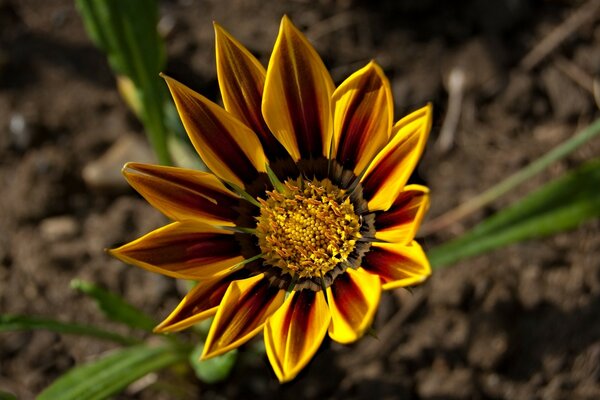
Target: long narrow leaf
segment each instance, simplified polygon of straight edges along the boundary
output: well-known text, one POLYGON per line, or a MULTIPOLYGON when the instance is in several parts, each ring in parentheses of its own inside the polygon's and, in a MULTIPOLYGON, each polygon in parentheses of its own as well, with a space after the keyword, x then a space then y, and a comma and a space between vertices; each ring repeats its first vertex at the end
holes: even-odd
POLYGON ((125 345, 139 344, 139 340, 110 332, 94 326, 71 323, 67 323, 49 319, 20 315, 0 315, 0 332, 30 330, 47 330, 59 333, 72 334, 93 337, 114 342, 125 345))
POLYGON ((112 353, 96 361, 72 369, 53 383, 38 396, 37 400, 77 400, 81 399, 92 400, 104 399, 120 391, 133 382, 151 372, 165 368, 178 362, 186 360, 188 353, 183 349, 170 345, 158 347, 150 347, 146 345, 138 345, 112 353))
POLYGON ((600 160, 594 160, 554 181, 547 184, 510 207, 489 218, 461 237, 428 252, 433 267, 441 267, 465 258, 474 256, 496 248, 520 241, 546 236, 574 228, 589 219, 600 217, 600 160))
POLYGON ((141 112, 140 116, 149 139, 161 163, 170 164, 170 157, 167 146, 167 131, 165 126, 163 105, 167 99, 166 87, 158 75, 165 65, 164 44, 157 31, 158 15, 157 0, 138 0, 134 1, 112 0, 76 0, 76 5, 82 16, 86 30, 97 46, 106 52, 110 65, 119 78, 124 76, 133 82, 135 88, 134 93, 128 93, 128 103, 139 104, 141 112))
POLYGON ((109 318, 115 321, 123 323, 129 326, 151 332, 156 323, 152 318, 145 314, 140 310, 127 302, 119 296, 104 289, 92 283, 80 280, 72 280, 71 286, 89 296, 94 300, 101 311, 109 318))

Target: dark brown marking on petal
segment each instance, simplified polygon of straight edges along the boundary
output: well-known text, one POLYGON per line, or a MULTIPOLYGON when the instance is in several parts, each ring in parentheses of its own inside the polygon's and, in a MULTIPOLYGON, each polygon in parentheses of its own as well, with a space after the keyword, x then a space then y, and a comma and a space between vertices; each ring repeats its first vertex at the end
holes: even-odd
POLYGON ((206 285, 198 292, 196 296, 192 298, 183 306, 169 323, 168 325, 170 326, 189 318, 201 312, 215 307, 219 305, 227 289, 232 281, 239 279, 244 279, 248 277, 248 272, 244 270, 240 270, 221 279, 210 281, 202 281, 197 284, 200 285, 206 285))
POLYGON ((379 81, 377 75, 371 74, 361 76, 361 81, 356 85, 361 88, 353 97, 351 102, 348 106, 345 115, 344 122, 340 130, 341 135, 336 158, 342 165, 346 169, 353 170, 367 141, 372 139, 367 133, 371 131, 373 123, 372 116, 368 111, 372 111, 360 107, 370 93, 379 89, 379 81))
POLYGON ((424 194, 420 191, 408 191, 406 192, 402 192, 390 209, 384 212, 377 213, 376 222, 375 224, 376 230, 382 230, 391 227, 410 223, 415 219, 419 209, 420 202, 424 194))
POLYGON ((234 318, 238 319, 244 322, 242 327, 239 332, 236 332, 235 337, 239 338, 247 334, 258 326, 265 317, 265 313, 269 308, 269 304, 277 296, 279 289, 271 286, 267 280, 263 279, 241 296, 235 306, 235 310, 230 310, 222 315, 217 329, 214 333, 214 338, 219 338, 224 335, 226 330, 231 329, 231 323, 234 318))
POLYGON ((151 241, 142 242, 134 248, 123 251, 123 254, 136 260, 144 262, 158 267, 180 263, 186 263, 181 268, 195 264, 200 271, 203 265, 220 261, 235 257, 240 254, 240 249, 238 244, 231 235, 197 232, 182 235, 175 235, 165 238, 156 237, 151 241))
POLYGON ((296 136, 296 142, 302 159, 317 158, 323 155, 323 134, 321 126, 321 115, 323 111, 319 109, 319 101, 317 85, 312 74, 309 66, 305 65, 309 60, 299 59, 291 54, 291 42, 295 38, 287 36, 285 41, 281 42, 281 57, 296 62, 287 62, 281 63, 282 82, 290 85, 285 92, 286 97, 285 101, 287 105, 296 136))
POLYGON ((222 162, 229 166, 232 172, 241 179, 244 183, 251 182, 257 178, 258 172, 248 157, 236 142, 232 136, 219 120, 217 116, 213 113, 201 102, 195 98, 186 94, 181 91, 180 95, 186 99, 180 102, 182 110, 186 115, 186 117, 196 128, 193 133, 202 137, 204 142, 209 144, 210 148, 222 162))
MULTIPOLYGON (((186 180, 173 175, 165 175, 151 174, 147 172, 147 175, 133 173, 129 173, 129 180, 134 184, 141 184, 145 186, 145 191, 152 192, 160 197, 189 210, 200 210, 208 214, 224 220, 234 221, 238 216, 236 209, 239 203, 238 199, 204 186, 197 185, 191 180, 186 180)), ((136 168, 136 172, 144 170, 136 168)), ((148 200, 153 203, 153 198, 148 200)))
POLYGON ((364 195, 365 199, 372 199, 379 189, 385 184, 386 180, 390 177, 397 166, 405 157, 410 156, 411 151, 417 144, 420 137, 414 133, 421 127, 416 126, 414 132, 412 132, 393 149, 384 156, 377 165, 366 177, 363 181, 364 195))
POLYGON ((347 273, 345 273, 337 278, 335 282, 331 287, 332 292, 335 303, 340 313, 341 313, 345 320, 353 322, 361 322, 354 319, 357 317, 364 316, 368 311, 368 306, 367 301, 360 289, 347 273))

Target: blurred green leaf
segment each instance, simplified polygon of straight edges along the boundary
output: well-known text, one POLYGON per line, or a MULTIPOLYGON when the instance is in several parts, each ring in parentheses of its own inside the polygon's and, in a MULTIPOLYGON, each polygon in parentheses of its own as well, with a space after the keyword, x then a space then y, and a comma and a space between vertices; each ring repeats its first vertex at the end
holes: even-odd
POLYGON ((8 392, 7 392, 0 390, 0 400, 17 400, 16 396, 8 392))
POLYGON ((91 297, 96 303, 99 308, 106 316, 112 320, 123 323, 134 328, 138 328, 146 331, 151 332, 157 323, 150 317, 137 308, 127 302, 121 297, 102 288, 92 283, 77 279, 71 281, 71 287, 91 297))
POLYGON ((139 343, 139 339, 119 335, 93 326, 62 322, 48 319, 21 315, 0 315, 0 332, 8 331, 35 330, 43 329, 59 333, 73 334, 77 335, 88 336, 111 341, 125 345, 130 345, 139 343))
POLYGON ((38 396, 37 400, 74 400, 84 399, 89 400, 104 399, 120 391, 133 382, 151 372, 159 370, 186 359, 189 353, 180 347, 169 345, 158 347, 150 347, 146 345, 139 345, 114 352, 96 361, 74 368, 59 378, 47 388, 38 396))
POLYGON ((220 356, 218 356, 202 361, 200 359, 204 346, 204 342, 200 342, 189 355, 189 361, 193 368, 197 377, 205 383, 216 383, 225 380, 229 375, 236 362, 238 353, 237 350, 230 351, 220 356))
POLYGON ((546 236, 574 228, 589 219, 600 217, 600 158, 589 162, 575 170, 551 182, 509 207, 489 218, 461 237, 435 248, 428 252, 431 264, 435 267, 445 266, 465 258, 470 257, 516 242, 546 236))
POLYGON ((167 99, 165 86, 158 75, 164 67, 165 61, 164 44, 157 31, 158 17, 158 8, 156 0, 76 0, 77 7, 82 16, 86 30, 97 46, 106 52, 111 67, 118 76, 126 76, 134 83, 135 91, 121 89, 129 104, 139 111, 150 141, 161 163, 170 164, 170 157, 167 145, 167 131, 165 126, 163 105, 167 99))

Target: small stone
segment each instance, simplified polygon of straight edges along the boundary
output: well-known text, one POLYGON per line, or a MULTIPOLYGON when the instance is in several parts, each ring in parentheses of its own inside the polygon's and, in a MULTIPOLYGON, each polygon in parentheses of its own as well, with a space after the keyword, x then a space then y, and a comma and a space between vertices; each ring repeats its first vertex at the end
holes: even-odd
POLYGON ((542 78, 546 91, 548 97, 554 113, 558 118, 563 120, 582 115, 589 111, 590 104, 585 93, 554 67, 550 66, 542 74, 542 78))
POLYGON ((494 370, 504 359, 508 350, 508 337, 506 333, 502 331, 495 331, 497 332, 492 332, 477 334, 471 341, 467 356, 470 363, 485 370, 494 370))
POLYGON ((28 124, 24 116, 20 113, 16 113, 11 115, 9 122, 9 130, 13 144, 17 149, 21 151, 27 149, 31 145, 32 139, 32 134, 28 124))
POLYGON ((510 75, 507 86, 502 93, 500 97, 500 102, 510 111, 522 116, 527 114, 531 110, 533 82, 529 74, 519 72, 515 72, 510 75))
POLYGON ((144 140, 133 135, 125 135, 120 138, 99 158, 91 162, 85 166, 82 173, 84 182, 92 189, 109 192, 123 192, 127 190, 129 186, 121 174, 121 170, 124 164, 131 161, 150 163, 155 162, 155 158, 149 144, 144 140))
POLYGON ((51 242, 73 238, 79 231, 78 225, 75 219, 70 216, 60 216, 56 217, 52 217, 42 220, 39 226, 40 233, 45 239, 51 242))
POLYGON ((417 392, 420 398, 434 398, 471 399, 475 393, 473 374, 471 370, 464 368, 459 368, 452 370, 444 370, 433 368, 420 371, 417 375, 417 392))

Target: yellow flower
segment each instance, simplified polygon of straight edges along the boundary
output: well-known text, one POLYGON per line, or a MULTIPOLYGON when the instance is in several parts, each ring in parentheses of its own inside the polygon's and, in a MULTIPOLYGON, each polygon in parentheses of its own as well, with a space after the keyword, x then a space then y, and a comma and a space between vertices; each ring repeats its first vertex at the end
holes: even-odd
POLYGON ((171 78, 165 77, 186 130, 194 146, 212 173, 130 162, 123 168, 126 179, 146 200, 174 222, 110 252, 121 260, 170 277, 200 281, 155 331, 176 332, 214 315, 202 358, 213 357, 238 347, 263 330, 268 358, 281 383, 293 379, 316 353, 327 333, 335 341, 346 344, 359 339, 371 325, 382 291, 422 282, 430 273, 430 265, 414 237, 429 203, 428 189, 420 185, 405 185, 424 148, 431 123, 431 107, 427 105, 393 124, 393 105, 390 86, 379 66, 372 62, 350 76, 337 89, 316 51, 285 16, 267 69, 221 27, 215 24, 217 72, 225 109, 171 78))

